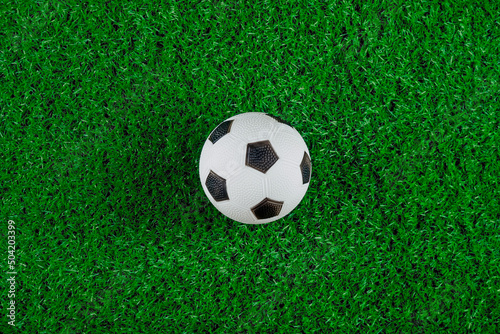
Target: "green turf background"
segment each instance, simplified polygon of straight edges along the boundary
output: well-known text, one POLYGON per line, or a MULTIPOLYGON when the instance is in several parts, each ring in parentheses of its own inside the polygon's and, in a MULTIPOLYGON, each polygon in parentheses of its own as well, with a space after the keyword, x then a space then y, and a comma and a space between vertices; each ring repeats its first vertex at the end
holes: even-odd
MULTIPOLYGON (((0 7, 0 165, 2 272, 7 272, 7 220, 14 220, 17 227, 17 330, 25 333, 282 332, 436 333, 498 333, 500 324, 500 153, 500 4, 496 1, 372 1, 304 2, 183 1, 145 2, 109 1, 100 3, 48 1, 3 1, 0 7), (226 219, 207 201, 198 178, 198 160, 203 142, 215 126, 232 115, 252 111, 269 112, 294 124, 310 148, 313 166, 311 186, 300 206, 285 218, 263 226, 248 226, 226 219)), ((7 333, 7 284, 2 282, 0 331, 7 333)))

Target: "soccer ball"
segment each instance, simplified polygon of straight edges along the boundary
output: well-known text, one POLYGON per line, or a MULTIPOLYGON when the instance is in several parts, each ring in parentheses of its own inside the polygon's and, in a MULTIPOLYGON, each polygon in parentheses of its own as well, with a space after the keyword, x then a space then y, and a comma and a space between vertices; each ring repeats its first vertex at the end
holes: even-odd
POLYGON ((221 123, 211 132, 202 149, 199 165, 199 174, 203 189, 212 204, 227 217, 239 222, 249 224, 263 224, 279 219, 291 212, 300 202, 308 189, 312 168, 309 151, 301 135, 290 125, 277 117, 257 112, 249 112, 234 116, 221 123))

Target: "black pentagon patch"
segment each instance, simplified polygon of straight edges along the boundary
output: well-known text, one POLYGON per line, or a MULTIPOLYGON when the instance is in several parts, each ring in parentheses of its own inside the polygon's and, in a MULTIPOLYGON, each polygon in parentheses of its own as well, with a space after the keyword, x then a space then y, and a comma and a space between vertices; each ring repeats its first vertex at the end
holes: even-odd
POLYGON ((273 148, 269 140, 251 143, 247 144, 246 160, 245 164, 250 167, 255 169, 263 173, 265 173, 277 162, 279 158, 273 148))
POLYGON ((268 116, 274 119, 280 123, 282 123, 292 127, 292 125, 288 122, 284 120, 277 116, 269 115, 271 114, 265 114, 268 116))
POLYGON ((233 120, 228 120, 230 121, 225 121, 218 125, 213 131, 209 137, 209 140, 214 144, 221 138, 225 135, 230 132, 230 130, 233 120))
POLYGON ((219 201, 228 200, 229 198, 227 192, 226 184, 226 180, 218 175, 212 171, 210 171, 205 183, 208 190, 214 199, 215 201, 219 201))
POLYGON ((302 176, 303 184, 309 183, 310 179, 312 166, 310 158, 307 154, 305 151, 304 154, 300 167, 302 176))
POLYGON ((251 208, 251 209, 253 213, 257 219, 264 219, 271 218, 277 216, 280 212, 284 202, 280 201, 276 201, 268 198, 266 197, 265 199, 258 204, 251 208))

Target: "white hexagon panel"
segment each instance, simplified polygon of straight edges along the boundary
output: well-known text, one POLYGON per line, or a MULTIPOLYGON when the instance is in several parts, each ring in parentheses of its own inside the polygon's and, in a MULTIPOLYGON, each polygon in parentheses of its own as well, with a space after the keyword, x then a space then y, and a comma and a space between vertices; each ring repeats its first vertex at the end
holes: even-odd
POLYGON ((259 224, 268 223, 283 217, 292 211, 300 202, 307 191, 310 182, 312 167, 309 151, 301 135, 289 124, 277 117, 263 113, 251 112, 234 116, 221 123, 213 130, 204 144, 200 158, 199 173, 203 189, 210 201, 221 213, 238 222, 249 224, 259 224))

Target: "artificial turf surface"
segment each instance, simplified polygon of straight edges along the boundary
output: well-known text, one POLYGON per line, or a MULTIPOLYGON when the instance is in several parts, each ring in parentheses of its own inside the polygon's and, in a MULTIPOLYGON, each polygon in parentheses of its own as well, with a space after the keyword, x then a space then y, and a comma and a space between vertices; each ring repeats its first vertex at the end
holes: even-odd
MULTIPOLYGON (((500 9, 497 1, 285 2, 143 2, 109 1, 105 3, 30 1, 4 1, 0 7, 0 175, 3 269, 7 273, 7 221, 16 222, 16 329, 26 333, 306 332, 413 333, 496 333, 500 326, 500 129, 500 37, 500 9), (223 216, 209 202, 198 179, 198 159, 204 141, 215 126, 232 115, 251 111, 266 112, 288 120, 303 136, 311 152, 313 172, 309 191, 299 206, 286 217, 266 225, 242 225, 223 216)), ((7 333, 7 285, 3 280, 1 332, 7 333)))

